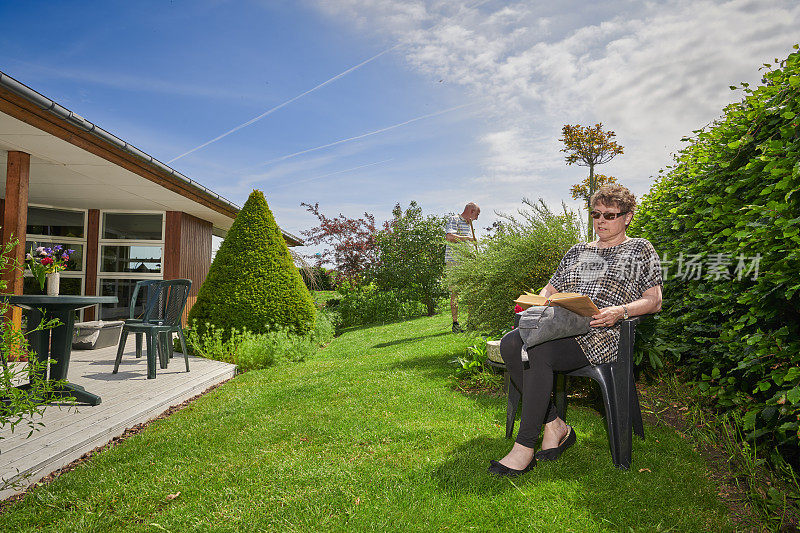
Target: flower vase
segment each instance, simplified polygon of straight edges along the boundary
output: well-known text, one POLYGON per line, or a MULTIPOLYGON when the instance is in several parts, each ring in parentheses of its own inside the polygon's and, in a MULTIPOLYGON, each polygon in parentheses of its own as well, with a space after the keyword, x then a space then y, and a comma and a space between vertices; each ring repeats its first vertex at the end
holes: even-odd
POLYGON ((47 283, 47 296, 56 296, 59 294, 60 282, 60 272, 55 272, 46 275, 47 283))

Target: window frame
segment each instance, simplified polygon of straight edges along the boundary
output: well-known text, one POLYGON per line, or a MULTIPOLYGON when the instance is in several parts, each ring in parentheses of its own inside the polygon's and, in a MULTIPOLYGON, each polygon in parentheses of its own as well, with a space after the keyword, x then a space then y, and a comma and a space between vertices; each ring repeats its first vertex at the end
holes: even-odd
MULTIPOLYGON (((151 279, 159 280, 164 279, 164 268, 166 232, 166 211, 115 209, 100 210, 99 228, 97 246, 96 284, 95 293, 101 294, 103 280, 133 280, 137 281, 151 279), (102 246, 156 246, 161 248, 161 273, 124 272, 110 272, 102 270, 102 246), (126 214, 137 215, 135 214, 161 215, 162 221, 161 240, 137 239, 108 239, 104 238, 105 213, 126 214)), ((102 305, 98 304, 96 312, 99 321, 102 314, 102 305)))

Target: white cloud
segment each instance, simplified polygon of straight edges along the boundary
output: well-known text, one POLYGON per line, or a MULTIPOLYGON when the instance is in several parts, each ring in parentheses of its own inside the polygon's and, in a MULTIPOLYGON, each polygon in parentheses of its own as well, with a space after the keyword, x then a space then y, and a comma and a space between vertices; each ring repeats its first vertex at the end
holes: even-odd
POLYGON ((536 183, 560 178, 562 199, 581 170, 564 166, 558 139, 563 123, 603 124, 616 132, 626 151, 601 171, 618 176, 638 194, 647 191, 651 176, 670 162, 670 154, 680 147, 679 138, 717 118, 726 104, 741 97, 727 88, 741 81, 759 82, 758 66, 774 57, 785 57, 798 38, 796 29, 800 23, 800 5, 794 0, 752 1, 674 0, 660 3, 606 2, 579 10, 557 12, 553 6, 531 2, 480 2, 466 7, 443 1, 338 0, 317 4, 323 12, 390 41, 405 43, 400 49, 409 67, 427 76, 462 86, 469 95, 486 100, 486 128, 474 133, 486 152, 475 184, 495 182, 497 195, 509 194, 527 178, 536 183), (602 20, 596 13, 608 14, 602 20))

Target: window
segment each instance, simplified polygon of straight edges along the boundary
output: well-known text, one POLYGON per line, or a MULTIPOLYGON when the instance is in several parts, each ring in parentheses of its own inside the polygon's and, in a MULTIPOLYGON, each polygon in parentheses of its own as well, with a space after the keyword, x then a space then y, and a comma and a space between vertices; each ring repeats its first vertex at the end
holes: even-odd
MULTIPOLYGON (((83 294, 83 281, 81 278, 71 277, 63 277, 63 273, 59 283, 59 295, 70 295, 79 296, 83 294)), ((42 290, 34 277, 25 277, 23 284, 23 294, 30 295, 45 295, 47 290, 47 284, 42 290)))
MULTIPOLYGON (((86 211, 59 209, 46 206, 28 206, 27 212, 27 231, 25 247, 26 253, 37 246, 52 247, 56 245, 61 245, 65 248, 75 250, 71 254, 65 270, 60 272, 60 294, 67 295, 84 295, 85 272, 86 228, 86 211)), ((23 294, 45 294, 47 289, 41 290, 29 270, 25 269, 23 288, 23 294)), ((83 311, 78 311, 80 317, 83 311)))
POLYGON ((101 248, 101 272, 152 273, 161 273, 162 253, 162 248, 159 246, 109 246, 103 245, 101 248))
MULTIPOLYGON (((99 320, 123 320, 129 318, 129 309, 133 293, 138 279, 107 279, 101 279, 100 286, 100 295, 105 296, 115 296, 119 299, 117 304, 101 304, 100 315, 99 320)), ((137 306, 134 310, 134 316, 138 316, 144 313, 146 302, 146 295, 147 291, 141 291, 137 297, 137 306)))
POLYGON ((83 211, 73 211, 33 206, 29 206, 27 212, 27 234, 55 237, 59 237, 76 238, 81 239, 85 237, 85 215, 83 211))
POLYGON ((69 254, 69 259, 66 264, 66 269, 62 271, 62 275, 66 275, 70 272, 80 272, 84 271, 83 252, 84 248, 83 244, 48 241, 40 241, 26 240, 26 253, 27 253, 39 246, 52 248, 54 245, 60 244, 66 249, 72 249, 73 253, 69 254))
POLYGON ((103 217, 103 230, 102 239, 135 240, 146 240, 159 241, 163 240, 163 214, 113 213, 105 213, 103 217))
MULTIPOLYGON (((164 213, 133 213, 103 212, 101 216, 98 275, 98 294, 105 296, 117 296, 118 304, 101 304, 99 314, 99 320, 116 320, 128 318, 130 301, 137 282, 146 279, 163 279, 164 213)), ((144 310, 144 295, 140 295, 137 307, 139 314, 144 310)))

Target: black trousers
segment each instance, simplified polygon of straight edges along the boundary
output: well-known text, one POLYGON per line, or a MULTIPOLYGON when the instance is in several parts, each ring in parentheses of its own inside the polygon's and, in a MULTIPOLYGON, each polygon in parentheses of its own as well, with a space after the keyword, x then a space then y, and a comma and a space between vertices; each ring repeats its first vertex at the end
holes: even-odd
POLYGON ((584 353, 573 337, 550 341, 533 347, 528 350, 528 362, 523 365, 521 353, 523 343, 518 330, 514 329, 503 337, 500 345, 501 355, 512 380, 522 392, 522 409, 519 429, 516 442, 530 448, 536 447, 541 426, 556 419, 559 415, 551 398, 553 385, 554 371, 563 372, 575 370, 590 364, 584 353))

